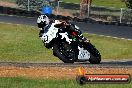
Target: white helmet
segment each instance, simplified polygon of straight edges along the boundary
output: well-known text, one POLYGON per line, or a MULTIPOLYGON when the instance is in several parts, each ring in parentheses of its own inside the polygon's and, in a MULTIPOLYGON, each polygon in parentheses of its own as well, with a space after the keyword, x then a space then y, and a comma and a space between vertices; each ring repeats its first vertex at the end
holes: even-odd
POLYGON ((37 22, 39 28, 42 28, 49 24, 49 19, 46 15, 42 15, 38 17, 37 22))

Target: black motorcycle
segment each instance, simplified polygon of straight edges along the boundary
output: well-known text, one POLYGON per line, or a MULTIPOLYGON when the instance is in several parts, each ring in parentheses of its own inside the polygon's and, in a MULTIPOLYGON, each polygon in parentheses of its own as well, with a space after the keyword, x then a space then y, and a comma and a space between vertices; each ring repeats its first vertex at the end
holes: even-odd
MULTIPOLYGON (((52 24, 46 27, 43 31, 43 33, 40 32, 41 37, 40 37, 44 44, 46 48, 50 49, 51 47, 53 51, 53 55, 57 57, 65 63, 66 63, 83 62, 88 61, 92 64, 99 64, 101 61, 101 56, 99 52, 95 47, 94 45, 93 45, 89 42, 84 41, 81 37, 78 36, 76 31, 69 31, 65 29, 66 28, 62 26, 64 25, 58 26, 57 24, 53 23, 52 24)), ((74 25, 74 28, 79 30, 77 26, 72 24, 73 27, 74 25)))

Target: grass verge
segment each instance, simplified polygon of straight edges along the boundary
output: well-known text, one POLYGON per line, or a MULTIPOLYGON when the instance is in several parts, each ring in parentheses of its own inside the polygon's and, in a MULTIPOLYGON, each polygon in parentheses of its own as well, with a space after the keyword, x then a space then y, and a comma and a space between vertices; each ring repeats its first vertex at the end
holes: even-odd
MULTIPOLYGON (((124 2, 121 2, 121 0, 92 0, 92 5, 99 6, 113 7, 120 8, 126 8, 126 6, 124 2)), ((78 3, 80 3, 80 0, 62 0, 65 2, 78 3)))
POLYGON ((17 1, 15 0, 0 0, 1 1, 9 2, 14 3, 17 1))
POLYGON ((20 78, 21 77, 11 78, 2 78, 4 77, 0 78, 0 87, 3 88, 131 88, 132 84, 132 83, 128 84, 87 84, 82 86, 78 84, 77 84, 75 80, 69 80, 71 79, 67 80, 57 80, 49 79, 45 80, 44 78, 44 80, 40 79, 42 80, 36 79, 20 78))
POLYGON ((40 40, 38 36, 38 32, 39 32, 37 28, 35 27, 21 25, 5 24, 0 24, 0 54, 1 54, 0 57, 0 61, 19 61, 23 62, 24 60, 24 62, 33 61, 55 61, 59 59, 54 59, 56 58, 52 56, 52 52, 51 50, 47 50, 43 45, 43 44, 40 40), (50 58, 52 59, 49 59, 50 58))
MULTIPOLYGON (((8 24, 0 23, 0 61, 5 61, 29 62, 43 62, 60 61, 60 60, 52 55, 52 50, 46 49, 43 45, 43 44, 39 38, 38 35, 39 30, 35 27, 22 25, 8 24)), ((110 38, 104 37, 103 37, 96 35, 84 34, 84 36, 85 36, 91 40, 91 43, 93 43, 101 53, 102 57, 102 59, 128 59, 132 58, 132 41, 123 40, 110 38)))
POLYGON ((91 41, 93 45, 94 44, 101 53, 103 59, 116 59, 114 60, 123 59, 131 59, 132 57, 131 52, 132 54, 132 46, 131 48, 132 44, 132 41, 124 40, 120 39, 116 39, 112 38, 104 37, 96 35, 84 34, 85 37, 90 38, 91 41))

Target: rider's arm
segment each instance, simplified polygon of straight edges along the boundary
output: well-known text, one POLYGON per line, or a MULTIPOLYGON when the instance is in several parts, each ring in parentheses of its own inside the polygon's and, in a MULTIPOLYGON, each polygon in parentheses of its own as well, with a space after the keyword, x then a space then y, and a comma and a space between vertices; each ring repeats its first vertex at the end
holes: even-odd
POLYGON ((55 27, 58 28, 65 26, 66 22, 65 24, 65 21, 55 20, 55 27))

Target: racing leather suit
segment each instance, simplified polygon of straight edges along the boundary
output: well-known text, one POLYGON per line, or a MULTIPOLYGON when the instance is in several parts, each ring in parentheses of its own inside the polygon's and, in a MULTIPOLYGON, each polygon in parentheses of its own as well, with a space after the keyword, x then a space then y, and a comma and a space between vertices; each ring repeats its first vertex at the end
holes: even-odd
POLYGON ((82 33, 79 29, 75 28, 75 25, 73 24, 68 23, 64 21, 55 20, 54 22, 50 22, 50 24, 45 26, 46 27, 40 28, 39 37, 42 37, 43 33, 44 33, 45 29, 49 29, 51 24, 54 23, 56 24, 55 27, 58 28, 64 25, 65 25, 65 29, 72 32, 73 31, 77 32, 77 35, 84 41, 88 40, 87 39, 83 37, 82 33))

